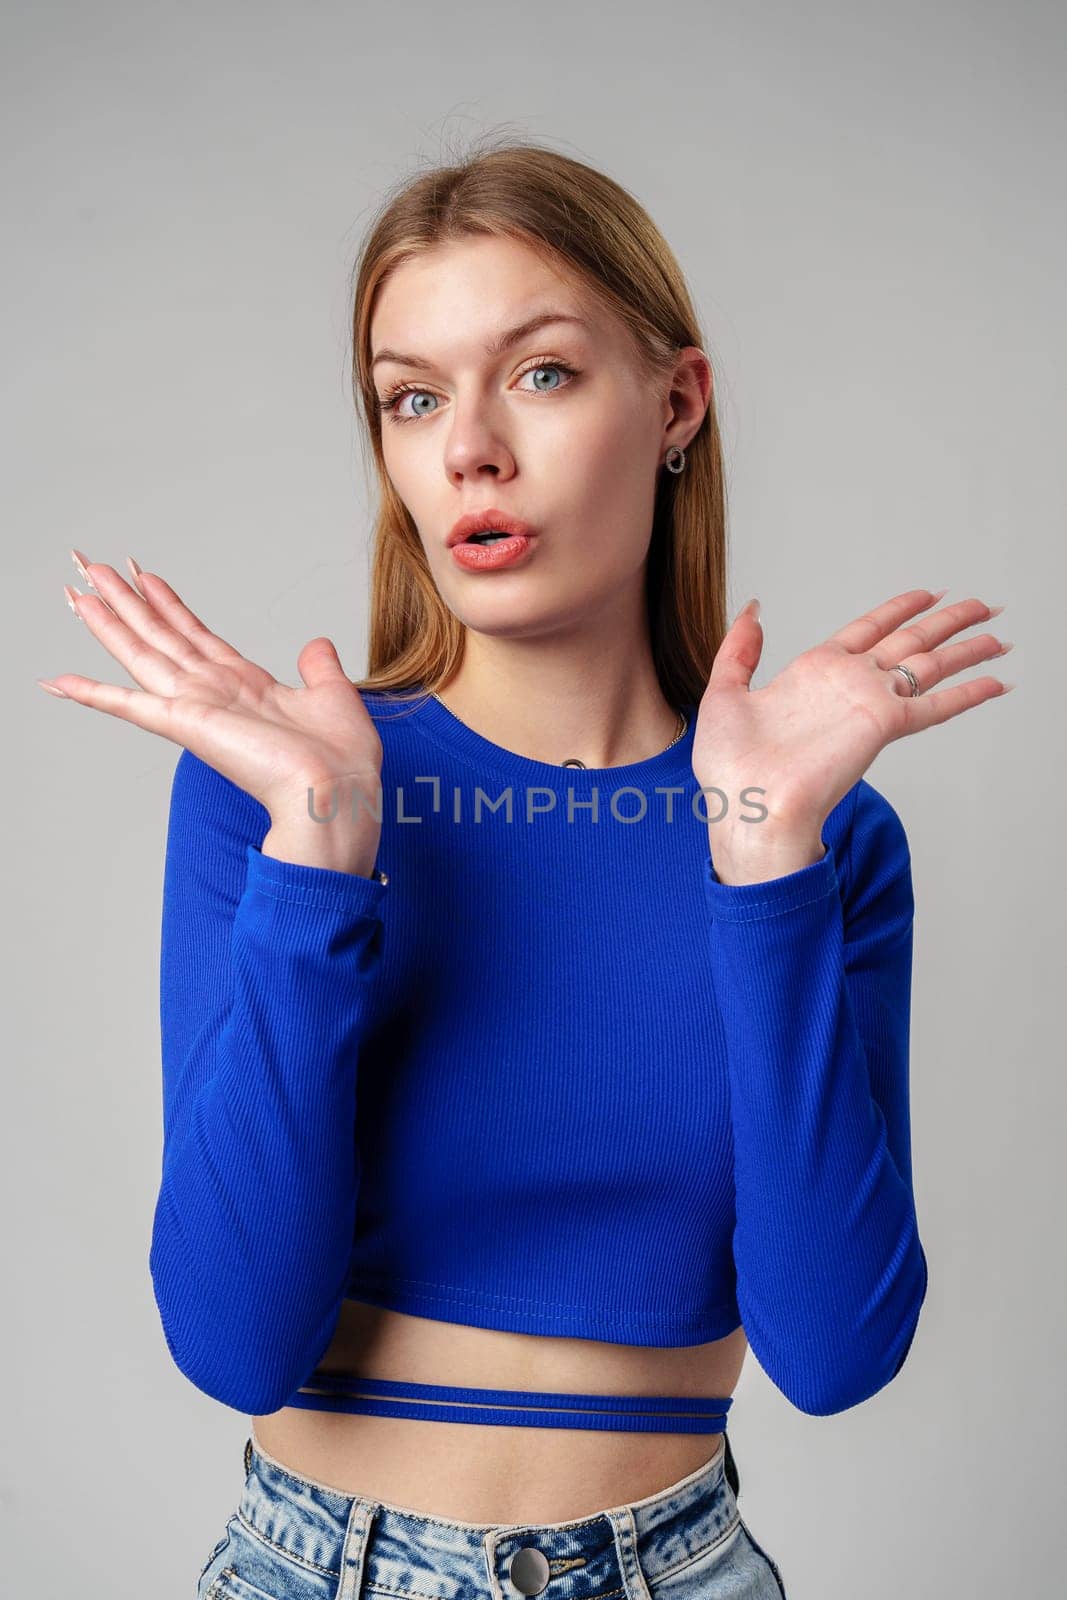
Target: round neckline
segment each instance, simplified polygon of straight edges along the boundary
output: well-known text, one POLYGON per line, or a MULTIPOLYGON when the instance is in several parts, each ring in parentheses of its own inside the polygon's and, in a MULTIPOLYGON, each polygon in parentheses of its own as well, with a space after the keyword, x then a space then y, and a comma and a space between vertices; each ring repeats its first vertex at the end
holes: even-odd
POLYGON ((575 768, 542 761, 511 751, 478 733, 432 694, 426 694, 412 715, 418 728, 429 738, 453 751, 478 768, 490 768, 512 780, 566 791, 570 788, 582 792, 609 782, 616 788, 630 784, 643 786, 660 778, 691 772, 691 755, 697 708, 689 704, 679 707, 687 716, 687 729, 677 742, 648 758, 615 766, 575 768))

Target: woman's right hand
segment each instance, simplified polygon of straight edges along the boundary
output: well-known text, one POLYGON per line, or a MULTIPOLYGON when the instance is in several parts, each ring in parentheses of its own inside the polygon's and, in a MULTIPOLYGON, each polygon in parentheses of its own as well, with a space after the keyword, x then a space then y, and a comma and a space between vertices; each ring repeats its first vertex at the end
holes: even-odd
MULTIPOLYGON (((331 640, 321 636, 306 643, 296 661, 304 687, 286 686, 207 628, 160 575, 136 570, 140 590, 131 587, 112 567, 71 554, 98 593, 78 594, 69 602, 94 635, 141 686, 136 690, 65 672, 50 681, 72 700, 135 724, 183 746, 259 801, 271 815, 272 831, 293 839, 310 826, 307 789, 313 788, 316 814, 336 816, 343 837, 332 850, 339 861, 344 855, 375 856, 380 825, 381 739, 358 691, 346 676, 331 640)), ((315 853, 323 859, 329 854, 321 837, 315 853)))

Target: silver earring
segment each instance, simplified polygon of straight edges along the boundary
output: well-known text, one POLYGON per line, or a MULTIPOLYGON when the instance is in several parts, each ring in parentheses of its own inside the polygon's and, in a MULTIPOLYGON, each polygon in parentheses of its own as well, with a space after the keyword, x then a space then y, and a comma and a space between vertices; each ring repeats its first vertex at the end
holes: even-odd
POLYGON ((664 464, 668 470, 675 474, 680 474, 684 468, 686 459, 685 450, 679 447, 671 447, 665 457, 664 464))

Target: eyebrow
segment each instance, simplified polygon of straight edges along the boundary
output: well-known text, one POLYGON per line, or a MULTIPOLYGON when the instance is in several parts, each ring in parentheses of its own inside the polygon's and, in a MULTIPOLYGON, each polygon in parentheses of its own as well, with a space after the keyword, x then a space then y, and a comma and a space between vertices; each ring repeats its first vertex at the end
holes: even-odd
MULTIPOLYGON (((545 325, 558 322, 568 322, 587 329, 588 323, 581 317, 553 309, 549 309, 533 316, 503 332, 485 345, 485 353, 490 357, 497 357, 545 325)), ((390 361, 422 370, 431 370, 434 364, 425 359, 386 348, 378 351, 371 360, 371 370, 380 362, 390 361)))

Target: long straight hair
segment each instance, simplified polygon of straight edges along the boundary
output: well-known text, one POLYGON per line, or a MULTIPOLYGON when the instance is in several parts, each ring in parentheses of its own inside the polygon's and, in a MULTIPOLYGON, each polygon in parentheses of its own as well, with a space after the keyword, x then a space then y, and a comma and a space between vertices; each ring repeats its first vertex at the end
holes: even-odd
MULTIPOLYGON (((384 199, 368 231, 354 271, 352 373, 354 401, 372 445, 379 486, 379 509, 373 537, 367 674, 355 687, 381 693, 435 692, 450 681, 462 661, 465 627, 443 601, 431 574, 416 526, 392 487, 384 462, 380 413, 371 374, 370 328, 377 299, 392 273, 412 257, 449 242, 482 235, 507 237, 528 245, 556 268, 570 273, 629 328, 640 367, 653 382, 667 378, 683 346, 705 346, 683 274, 667 243, 643 207, 627 190, 595 168, 536 143, 482 141, 463 159, 408 179, 384 199)), ((659 469, 646 574, 646 602, 654 667, 664 696, 673 707, 699 703, 726 628, 726 494, 714 390, 700 427, 688 445, 682 474, 659 469)))

